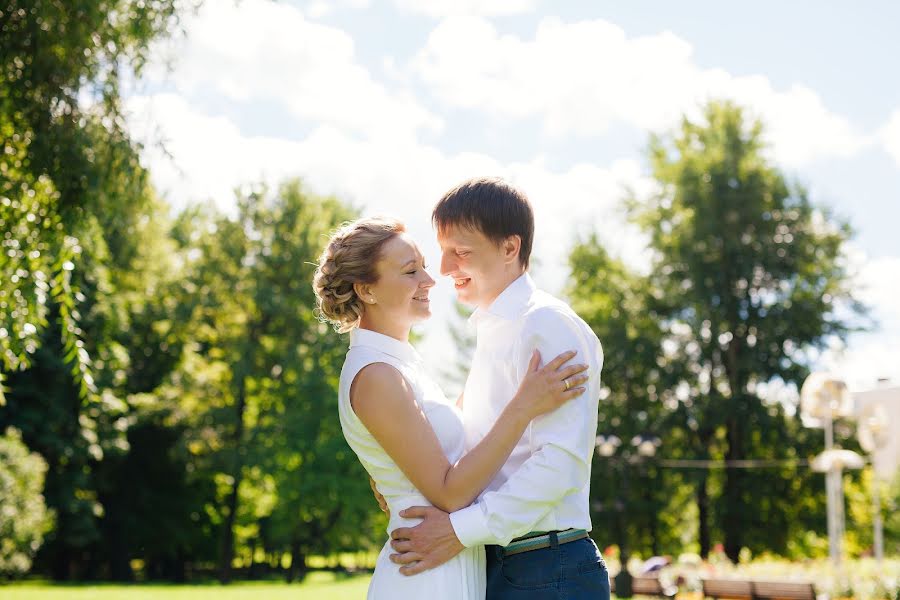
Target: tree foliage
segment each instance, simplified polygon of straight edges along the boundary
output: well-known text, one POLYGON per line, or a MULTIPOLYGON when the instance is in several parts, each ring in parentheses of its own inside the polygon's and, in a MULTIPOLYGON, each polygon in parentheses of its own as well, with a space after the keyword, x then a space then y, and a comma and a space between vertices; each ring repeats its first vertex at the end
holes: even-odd
POLYGON ((131 335, 155 325, 139 317, 154 300, 154 290, 167 263, 150 260, 154 252, 166 251, 164 210, 151 191, 137 149, 125 129, 121 106, 120 80, 141 71, 152 41, 173 31, 183 6, 175 0, 9 1, 0 4, 0 129, 3 133, 3 152, 0 158, 0 352, 0 376, 6 385, 5 408, 0 408, 0 423, 20 428, 25 442, 48 462, 45 497, 57 515, 57 524, 37 560, 60 578, 92 572, 94 560, 76 560, 101 541, 102 490, 109 486, 101 466, 128 451, 127 427, 135 417, 126 397, 131 390, 155 376, 148 370, 138 375, 133 368, 152 364, 153 348, 137 347, 131 335))
MULTIPOLYGON (((766 159, 762 124, 731 103, 714 101, 705 107, 701 121, 684 120, 674 133, 653 137, 650 146, 651 168, 661 192, 645 202, 631 202, 631 215, 649 236, 653 256, 651 278, 661 319, 677 334, 670 339, 693 373, 686 383, 700 401, 698 410, 688 410, 688 429, 697 433, 710 454, 726 459, 807 457, 817 448, 794 415, 796 404, 786 403, 773 392, 780 387, 798 388, 818 350, 852 330, 863 310, 851 294, 851 277, 843 250, 851 234, 849 226, 812 203, 803 187, 790 182, 766 159)), ((722 494, 714 512, 729 557, 736 561, 741 548, 785 550, 795 500, 811 485, 810 479, 789 470, 762 473, 730 468, 725 473, 722 494)))
POLYGON ((618 457, 596 457, 592 474, 594 520, 600 530, 608 533, 607 539, 599 539, 601 544, 615 543, 626 551, 632 547, 659 554, 662 548, 672 549, 666 538, 677 530, 660 521, 664 508, 671 498, 660 492, 671 487, 660 483, 659 478, 667 475, 653 466, 638 465, 630 443, 636 435, 661 435, 666 429, 667 413, 661 401, 663 393, 670 385, 670 368, 659 355, 663 332, 651 304, 653 300, 647 280, 630 271, 621 261, 610 256, 599 239, 595 235, 575 245, 569 256, 571 276, 567 291, 573 307, 592 327, 605 348, 598 434, 618 437, 623 443, 618 457))
POLYGON ((119 83, 124 73, 139 73, 146 60, 151 41, 172 31, 183 7, 178 0, 42 0, 32 1, 8 0, 0 5, 0 129, 4 142, 0 168, 0 224, 4 251, 0 260, 0 373, 27 367, 53 312, 60 322, 67 362, 73 368, 83 398, 96 393, 79 310, 82 283, 98 277, 82 263, 88 251, 111 252, 114 258, 126 263, 135 253, 128 236, 146 208, 146 174, 139 164, 138 154, 123 124, 119 83))
POLYGON ((363 470, 344 442, 336 416, 337 385, 347 343, 316 318, 311 284, 315 261, 331 230, 356 213, 334 198, 320 198, 306 191, 299 181, 290 181, 274 193, 264 188, 237 194, 237 218, 199 212, 185 214, 179 225, 183 253, 188 259, 190 322, 195 323, 190 372, 184 379, 197 419, 195 444, 215 474, 218 487, 216 518, 221 525, 220 578, 228 581, 236 544, 247 544, 265 534, 262 546, 289 549, 296 568, 305 569, 305 554, 337 547, 351 548, 358 544, 360 527, 371 519, 373 506, 363 470))
POLYGON ((10 577, 24 574, 29 571, 34 554, 40 545, 43 537, 52 524, 52 515, 46 508, 42 492, 46 463, 38 454, 30 452, 21 440, 21 435, 15 429, 8 429, 0 438, 0 498, 2 502, 0 513, 0 575, 10 577))
MULTIPOLYGON (((347 342, 315 318, 311 282, 315 261, 331 229, 358 212, 336 198, 317 196, 295 179, 276 188, 250 187, 237 191, 231 214, 197 203, 175 216, 153 190, 123 120, 121 83, 140 73, 154 41, 178 31, 179 16, 193 4, 176 0, 6 0, 0 6, 0 430, 16 429, 0 439, 0 572, 36 570, 56 578, 134 579, 133 564, 142 564, 144 577, 178 580, 214 571, 227 581, 236 566, 251 574, 283 570, 289 579, 303 576, 308 555, 378 548, 386 522, 371 497, 364 471, 342 437, 336 411, 337 384, 347 342)), ((761 127, 733 105, 713 103, 698 122, 685 120, 677 131, 653 139, 649 157, 661 193, 631 206, 631 214, 649 236, 654 257, 647 277, 609 256, 594 236, 575 246, 571 256, 573 304, 597 332, 607 351, 599 433, 615 433, 627 444, 635 434, 657 434, 664 440, 660 453, 671 458, 809 457, 821 448, 820 434, 802 429, 790 405, 772 393, 801 383, 815 349, 848 332, 859 309, 850 293, 842 249, 850 229, 816 206, 765 159, 761 127)), ((667 470, 653 462, 618 464, 596 459, 593 506, 598 529, 611 530, 616 542, 647 553, 674 552, 692 545, 694 520, 701 551, 721 536, 731 557, 742 548, 805 553, 819 542, 804 532, 824 528, 821 477, 785 468, 758 474, 667 470)), ((455 328, 461 361, 471 342, 455 328)))

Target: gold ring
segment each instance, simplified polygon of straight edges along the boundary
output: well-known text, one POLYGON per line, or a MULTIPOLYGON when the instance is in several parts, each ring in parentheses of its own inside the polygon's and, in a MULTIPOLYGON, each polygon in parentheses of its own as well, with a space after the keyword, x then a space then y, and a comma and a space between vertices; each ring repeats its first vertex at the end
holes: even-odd
POLYGON ((568 379, 564 379, 565 389, 567 392, 570 388, 570 383, 568 379))

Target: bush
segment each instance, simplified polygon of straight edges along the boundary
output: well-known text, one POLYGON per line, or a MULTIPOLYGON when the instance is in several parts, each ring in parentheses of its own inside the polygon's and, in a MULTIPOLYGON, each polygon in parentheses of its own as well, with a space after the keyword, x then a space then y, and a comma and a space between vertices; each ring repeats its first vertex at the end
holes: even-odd
POLYGON ((10 427, 0 439, 0 576, 13 577, 27 573, 31 566, 32 558, 42 543, 44 534, 50 530, 52 523, 52 516, 47 509, 42 493, 47 464, 38 453, 31 453, 21 440, 21 434, 10 427))

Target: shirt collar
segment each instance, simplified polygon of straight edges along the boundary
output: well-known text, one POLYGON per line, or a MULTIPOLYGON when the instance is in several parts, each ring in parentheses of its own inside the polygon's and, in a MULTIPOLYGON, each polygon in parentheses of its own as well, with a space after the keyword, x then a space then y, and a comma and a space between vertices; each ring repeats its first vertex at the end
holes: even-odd
POLYGON ((419 355, 412 345, 407 342, 403 342, 389 336, 370 330, 360 328, 356 328, 350 332, 350 347, 361 346, 370 347, 406 362, 415 362, 419 360, 419 355))
POLYGON ((513 320, 523 315, 537 286, 526 271, 503 290, 487 309, 477 308, 470 317, 469 322, 475 326, 485 316, 489 315, 507 320, 513 320))

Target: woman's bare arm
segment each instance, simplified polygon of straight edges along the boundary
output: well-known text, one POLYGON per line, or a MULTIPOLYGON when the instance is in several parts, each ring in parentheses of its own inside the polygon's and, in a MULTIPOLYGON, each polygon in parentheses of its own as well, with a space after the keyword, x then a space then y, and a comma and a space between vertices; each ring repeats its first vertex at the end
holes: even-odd
POLYGON ((362 369, 351 386, 351 404, 357 416, 415 486, 434 506, 449 512, 469 505, 485 487, 504 463, 533 418, 551 410, 584 391, 580 386, 587 378, 580 374, 584 369, 582 364, 559 368, 575 354, 567 352, 539 369, 539 356, 534 357, 528 373, 518 393, 509 403, 491 430, 479 444, 454 464, 449 463, 427 418, 415 402, 413 392, 405 378, 393 367, 385 363, 373 363, 362 369), (562 381, 569 377, 570 389, 565 390, 562 381))

